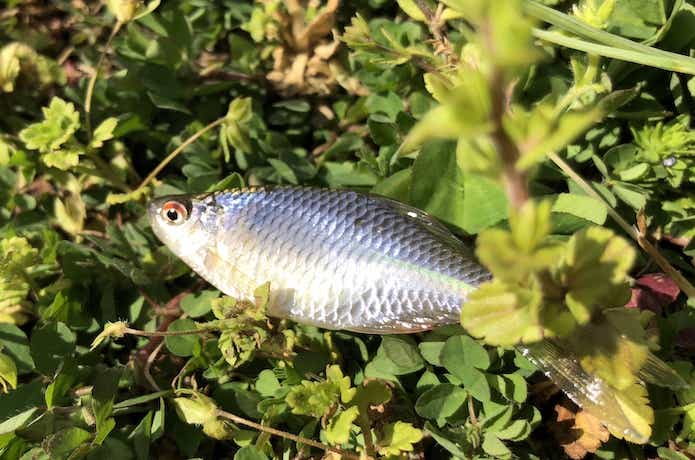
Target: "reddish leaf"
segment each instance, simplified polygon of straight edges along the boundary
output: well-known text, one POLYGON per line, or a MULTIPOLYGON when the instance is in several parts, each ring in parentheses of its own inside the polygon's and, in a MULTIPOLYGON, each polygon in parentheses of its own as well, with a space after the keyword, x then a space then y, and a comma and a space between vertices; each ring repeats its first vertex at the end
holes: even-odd
POLYGON ((647 309, 658 313, 664 307, 670 304, 676 300, 680 292, 680 290, 676 283, 663 273, 653 273, 642 276, 636 280, 635 285, 632 289, 632 296, 626 307, 632 308, 647 309))
POLYGON ((675 340, 675 344, 679 347, 688 350, 695 350, 695 328, 691 327, 680 330, 678 333, 675 340))

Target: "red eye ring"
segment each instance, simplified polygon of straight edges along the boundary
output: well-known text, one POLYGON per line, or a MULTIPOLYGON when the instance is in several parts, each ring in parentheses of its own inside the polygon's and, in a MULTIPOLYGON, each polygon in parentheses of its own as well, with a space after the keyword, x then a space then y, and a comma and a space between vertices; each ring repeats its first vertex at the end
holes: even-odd
POLYGON ((182 223, 186 221, 188 217, 188 211, 186 207, 181 203, 177 201, 168 201, 162 206, 161 211, 161 217, 168 223, 177 225, 182 223))

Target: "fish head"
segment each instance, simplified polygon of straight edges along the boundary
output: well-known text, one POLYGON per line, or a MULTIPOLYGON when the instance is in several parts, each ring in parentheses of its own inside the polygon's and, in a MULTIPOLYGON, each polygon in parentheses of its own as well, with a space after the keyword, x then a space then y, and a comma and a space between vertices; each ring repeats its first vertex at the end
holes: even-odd
POLYGON ((155 235, 175 254, 195 270, 199 271, 201 264, 214 244, 217 230, 217 217, 202 197, 198 197, 186 195, 172 195, 153 199, 148 206, 148 218, 155 235))

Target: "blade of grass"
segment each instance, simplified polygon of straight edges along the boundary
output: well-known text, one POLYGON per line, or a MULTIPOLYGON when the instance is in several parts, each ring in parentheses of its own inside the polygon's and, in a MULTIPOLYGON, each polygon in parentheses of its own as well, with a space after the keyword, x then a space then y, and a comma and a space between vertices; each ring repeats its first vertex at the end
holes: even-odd
POLYGON ((693 74, 695 70, 695 59, 682 55, 654 48, 593 27, 571 16, 532 1, 527 1, 524 6, 528 14, 542 21, 550 24, 588 41, 566 36, 557 32, 548 31, 540 29, 534 29, 534 35, 547 41, 571 48, 608 57, 664 69, 693 74), (621 51, 625 51, 624 55, 621 51))
MULTIPOLYGON (((567 36, 561 33, 538 29, 533 29, 533 35, 538 38, 558 45, 592 54, 601 56, 677 72, 695 75, 695 59, 691 59, 684 56, 673 53, 659 53, 638 51, 599 44, 580 39, 567 36)), ((648 50, 653 51, 655 48, 645 47, 648 50)))

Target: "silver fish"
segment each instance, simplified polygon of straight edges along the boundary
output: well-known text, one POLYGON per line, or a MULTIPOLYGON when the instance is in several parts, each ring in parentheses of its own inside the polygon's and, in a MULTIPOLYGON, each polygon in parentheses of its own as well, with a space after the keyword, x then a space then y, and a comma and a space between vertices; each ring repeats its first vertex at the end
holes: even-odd
MULTIPOLYGON (((179 257, 201 276, 227 295, 239 298, 252 298, 254 289, 265 282, 270 282, 269 315, 325 328, 384 334, 418 332, 459 321, 461 307, 472 290, 492 277, 475 259, 472 249, 459 240, 442 224, 422 211, 390 199, 351 191, 289 187, 256 187, 197 195, 164 197, 153 200, 147 209, 154 233, 179 257)), ((608 384, 584 371, 576 358, 569 355, 558 342, 546 341, 518 348, 578 404, 596 415, 614 432, 636 442, 645 442, 648 435, 629 421, 627 404, 608 384)), ((673 371, 652 355, 641 375, 646 381, 673 379, 673 371)))

